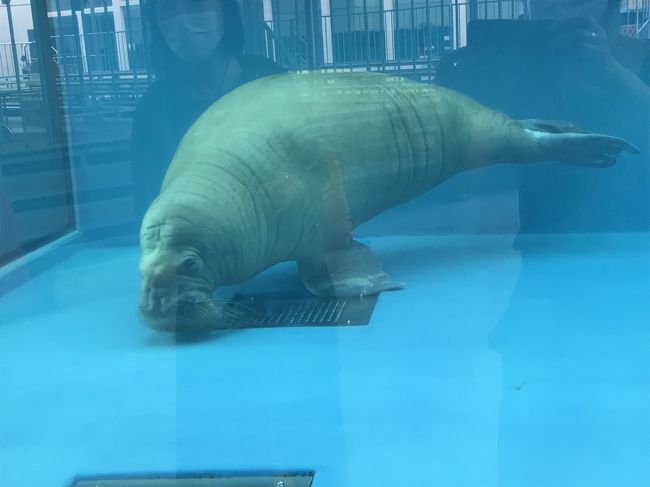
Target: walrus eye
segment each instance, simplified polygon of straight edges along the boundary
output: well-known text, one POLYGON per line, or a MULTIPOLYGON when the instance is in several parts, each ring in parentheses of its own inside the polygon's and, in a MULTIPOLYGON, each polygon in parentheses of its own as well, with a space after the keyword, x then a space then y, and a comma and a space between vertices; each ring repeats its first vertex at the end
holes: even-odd
POLYGON ((181 263, 179 267, 179 272, 184 273, 193 273, 198 271, 199 265, 198 260, 192 257, 186 257, 181 263))

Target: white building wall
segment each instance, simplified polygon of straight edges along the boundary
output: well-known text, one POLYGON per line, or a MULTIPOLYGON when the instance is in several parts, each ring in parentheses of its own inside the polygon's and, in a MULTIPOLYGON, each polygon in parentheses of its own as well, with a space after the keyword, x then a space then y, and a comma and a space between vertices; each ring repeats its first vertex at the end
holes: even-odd
MULTIPOLYGON (((28 42, 28 30, 33 29, 33 25, 31 11, 30 7, 24 5, 24 2, 11 6, 12 18, 14 26, 14 33, 16 42, 19 43, 28 42)), ((10 43, 10 36, 8 23, 7 8, 5 5, 0 4, 0 43, 10 43)))

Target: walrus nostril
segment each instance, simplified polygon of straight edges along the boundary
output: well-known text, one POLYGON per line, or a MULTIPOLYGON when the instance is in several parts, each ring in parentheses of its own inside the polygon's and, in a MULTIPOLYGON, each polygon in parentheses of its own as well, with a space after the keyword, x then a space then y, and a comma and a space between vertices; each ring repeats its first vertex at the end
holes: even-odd
POLYGON ((154 287, 156 288, 151 288, 151 295, 154 300, 158 301, 163 298, 166 293, 167 295, 167 288, 166 288, 154 287))
POLYGON ((177 299, 175 296, 171 296, 167 295, 162 297, 160 301, 160 307, 163 313, 166 313, 175 311, 177 307, 177 299))
POLYGON ((141 293, 141 298, 139 306, 141 312, 149 314, 155 314, 160 313, 164 314, 174 312, 177 307, 177 290, 174 288, 164 287, 153 287, 143 289, 141 293))

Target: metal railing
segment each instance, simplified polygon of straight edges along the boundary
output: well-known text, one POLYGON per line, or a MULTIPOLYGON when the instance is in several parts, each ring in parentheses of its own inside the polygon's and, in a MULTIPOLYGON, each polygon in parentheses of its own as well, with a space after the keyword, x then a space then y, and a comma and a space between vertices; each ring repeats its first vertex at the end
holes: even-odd
MULTIPOLYGON (((436 61, 446 52, 463 46, 466 42, 466 25, 473 19, 511 19, 528 17, 525 0, 418 0, 417 7, 414 0, 392 0, 393 9, 376 11, 349 8, 334 10, 331 14, 309 19, 297 16, 265 22, 263 26, 266 55, 280 64, 293 70, 316 68, 326 69, 393 70, 425 80, 434 79, 436 61)), ((117 116, 133 107, 138 97, 146 88, 149 78, 142 30, 56 35, 51 38, 51 58, 59 68, 57 80, 67 114, 71 116, 89 110, 111 112, 117 116)), ((28 114, 38 103, 40 84, 36 44, 27 42, 0 44, 0 117, 6 125, 11 117, 28 114), (20 72, 16 75, 16 64, 20 72)), ((650 38, 650 0, 623 0, 621 20, 631 31, 631 35, 650 38)))
POLYGON ((631 28, 629 34, 635 37, 640 38, 650 39, 650 0, 623 0, 621 5, 622 21, 623 26, 631 28))
MULTIPOLYGON (((305 19, 292 18, 267 22, 263 25, 267 56, 290 68, 358 66, 365 64, 377 65, 410 64, 437 59, 446 51, 462 46, 465 41, 465 24, 471 19, 513 19, 527 16, 525 0, 429 0, 430 6, 413 7, 413 0, 394 0, 398 8, 384 11, 339 11, 310 20, 317 46, 312 46, 305 19)), ((146 72, 146 56, 143 42, 133 42, 144 37, 141 31, 121 31, 63 35, 52 36, 52 57, 57 64, 62 77, 103 77, 109 74, 123 75, 146 72)), ((0 89, 16 89, 15 73, 12 51, 15 47, 22 79, 29 83, 37 70, 34 43, 0 43, 0 89)), ((622 23, 632 28, 638 37, 650 37, 650 0, 623 0, 622 5, 622 23)))
MULTIPOLYGON (((307 20, 297 17, 266 22, 267 35, 266 52, 267 56, 288 67, 301 69, 314 68, 343 68, 352 69, 364 67, 373 69, 428 70, 447 51, 462 47, 466 42, 466 24, 472 20, 495 19, 520 19, 529 17, 528 1, 524 0, 429 0, 425 6, 415 7, 413 0, 393 0, 397 8, 379 11, 365 11, 340 9, 330 14, 307 20), (315 47, 310 44, 310 32, 315 32, 315 47)), ((623 0, 621 7, 621 21, 628 34, 637 37, 650 38, 650 0, 623 0)))
POLYGON ((527 14, 525 6, 520 0, 441 1, 431 0, 424 6, 415 8, 413 0, 401 0, 395 9, 376 11, 354 11, 344 9, 309 20, 295 18, 267 21, 267 29, 273 32, 272 41, 266 43, 268 57, 288 66, 294 63, 298 69, 317 68, 354 68, 422 70, 431 71, 431 63, 439 59, 444 52, 460 47, 466 43, 466 25, 472 19, 506 19, 525 18, 527 14), (309 32, 314 32, 315 46, 310 45, 309 32))
MULTIPOLYGON (((81 72, 86 75, 109 72, 126 74, 130 73, 147 72, 146 57, 143 44, 130 42, 129 38, 142 36, 141 32, 129 33, 123 32, 104 32, 75 35, 56 35, 51 38, 52 44, 51 48, 52 58, 59 68, 59 75, 77 75, 81 72)), ((6 83, 8 78, 15 78, 15 71, 12 60, 12 50, 15 50, 20 60, 21 76, 26 77, 33 73, 38 72, 38 60, 36 56, 37 50, 34 42, 17 42, 14 47, 11 43, 0 43, 0 78, 6 83)))
MULTIPOLYGON (((117 118, 132 111, 139 97, 146 89, 149 80, 143 44, 130 41, 141 36, 141 32, 102 32, 76 35, 57 35, 51 37, 51 57, 47 61, 56 63, 58 74, 56 80, 64 114, 68 120, 88 114, 106 114, 117 118)), ((39 129, 38 119, 42 116, 42 98, 39 68, 38 50, 35 42, 20 42, 15 44, 5 43, 0 44, 0 123, 14 131, 25 132, 39 129), (17 56, 19 73, 15 73, 14 52, 17 56)))
POLYGON ((264 30, 264 39, 267 56, 278 64, 285 66, 292 70, 296 70, 297 66, 306 64, 306 60, 300 56, 297 50, 288 48, 287 46, 272 27, 272 23, 262 22, 262 27, 264 30))

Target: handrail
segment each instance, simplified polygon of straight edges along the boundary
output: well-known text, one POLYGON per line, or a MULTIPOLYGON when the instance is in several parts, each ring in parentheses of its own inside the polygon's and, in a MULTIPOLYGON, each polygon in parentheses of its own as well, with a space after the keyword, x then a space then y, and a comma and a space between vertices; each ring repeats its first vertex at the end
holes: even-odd
POLYGON ((286 46, 271 27, 267 21, 262 21, 263 27, 265 31, 271 38, 273 42, 274 46, 278 47, 282 52, 288 58, 289 62, 289 66, 290 70, 295 70, 297 65, 296 61, 297 53, 292 53, 286 46))

